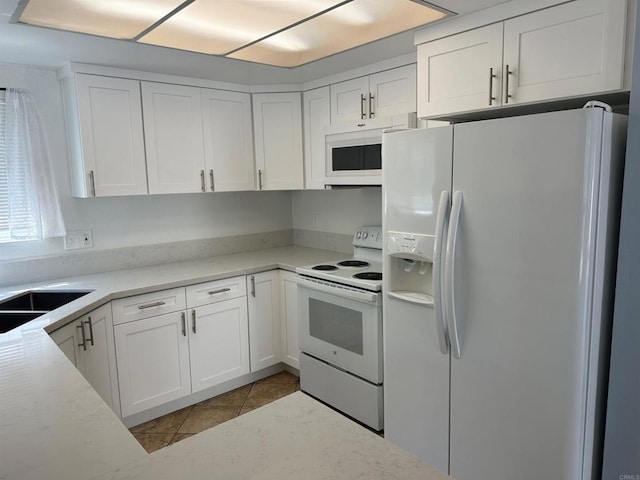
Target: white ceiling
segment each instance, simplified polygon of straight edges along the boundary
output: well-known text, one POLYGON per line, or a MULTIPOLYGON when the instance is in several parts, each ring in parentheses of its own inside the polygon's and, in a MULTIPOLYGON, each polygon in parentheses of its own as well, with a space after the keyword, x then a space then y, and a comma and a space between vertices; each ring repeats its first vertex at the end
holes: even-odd
MULTIPOLYGON (((412 32, 406 32, 314 62, 292 69, 286 69, 142 44, 49 29, 8 23, 20 0, 0 0, 0 61, 11 63, 29 64, 57 68, 69 61, 89 63, 215 80, 253 84, 286 83, 304 82, 415 51, 412 32)), ((434 4, 462 15, 502 3, 506 0, 431 0, 434 4)))

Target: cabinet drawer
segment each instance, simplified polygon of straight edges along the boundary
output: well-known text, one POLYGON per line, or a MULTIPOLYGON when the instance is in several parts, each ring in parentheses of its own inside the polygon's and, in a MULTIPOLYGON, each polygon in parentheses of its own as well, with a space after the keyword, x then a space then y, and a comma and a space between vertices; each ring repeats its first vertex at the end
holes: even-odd
POLYGON ((119 299, 112 302, 114 326, 117 325, 150 317, 182 310, 186 309, 185 289, 182 287, 119 299))
POLYGON ((188 307, 197 307, 202 305, 214 303, 238 297, 246 296, 246 284, 244 275, 235 277, 193 285, 186 287, 186 298, 188 307))

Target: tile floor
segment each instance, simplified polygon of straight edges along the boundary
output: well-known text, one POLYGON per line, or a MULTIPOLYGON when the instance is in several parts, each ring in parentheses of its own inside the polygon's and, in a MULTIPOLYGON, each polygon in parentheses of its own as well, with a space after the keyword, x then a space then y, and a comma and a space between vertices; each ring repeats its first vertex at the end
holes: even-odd
POLYGON ((299 377, 285 371, 259 381, 185 408, 131 428, 131 432, 138 441, 149 453, 189 437, 204 430, 212 427, 299 390, 299 377))

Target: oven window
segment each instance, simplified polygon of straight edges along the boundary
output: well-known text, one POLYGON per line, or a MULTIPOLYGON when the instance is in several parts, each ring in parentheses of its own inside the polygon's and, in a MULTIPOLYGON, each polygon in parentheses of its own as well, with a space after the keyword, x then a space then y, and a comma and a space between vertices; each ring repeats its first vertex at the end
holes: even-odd
POLYGON ((309 300, 309 321, 310 335, 318 339, 359 355, 363 355, 363 316, 362 312, 350 309, 311 298, 309 300))

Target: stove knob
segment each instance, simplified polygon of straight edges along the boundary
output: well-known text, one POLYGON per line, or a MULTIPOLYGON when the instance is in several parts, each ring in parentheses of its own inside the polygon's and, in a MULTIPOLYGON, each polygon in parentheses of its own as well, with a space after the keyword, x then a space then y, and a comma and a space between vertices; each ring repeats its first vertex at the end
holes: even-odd
POLYGON ((368 237, 368 232, 364 231, 362 234, 362 238, 365 239, 368 237))
POLYGON ((359 230, 356 234, 356 239, 360 239, 362 234, 359 230))

